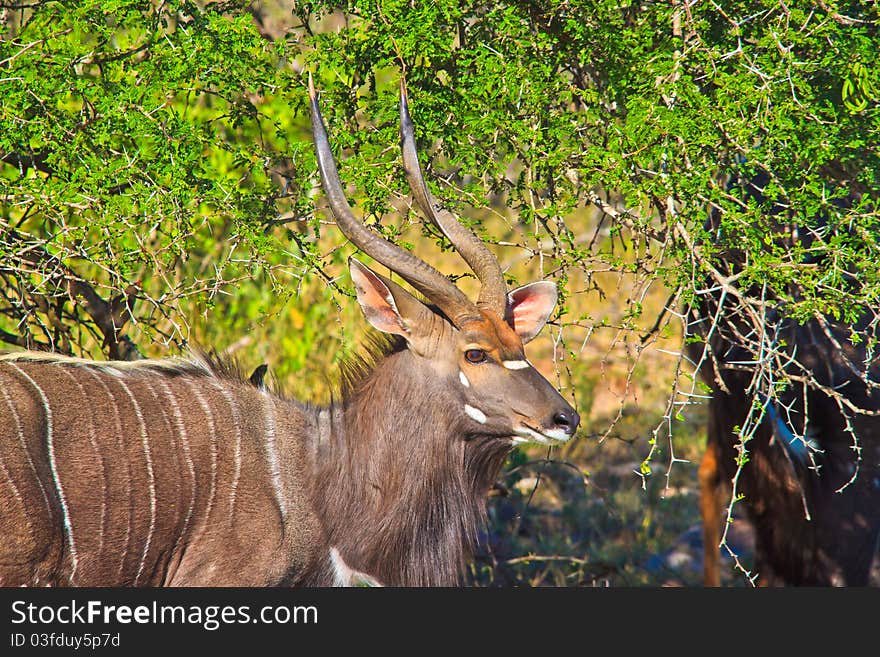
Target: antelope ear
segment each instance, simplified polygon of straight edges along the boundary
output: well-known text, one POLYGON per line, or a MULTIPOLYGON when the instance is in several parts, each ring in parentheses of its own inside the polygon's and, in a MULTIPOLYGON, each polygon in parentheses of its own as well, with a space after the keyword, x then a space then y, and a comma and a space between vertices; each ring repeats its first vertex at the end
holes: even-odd
POLYGON ((431 310, 404 289, 390 280, 374 272, 352 256, 349 260, 350 273, 355 286, 358 302, 367 321, 374 327, 383 332, 404 336, 409 342, 424 334, 425 330, 431 326, 432 314, 431 310))
POLYGON ((552 313, 557 301, 558 295, 556 285, 548 281, 539 281, 514 289, 508 293, 508 302, 505 314, 505 319, 518 335, 523 343, 527 343, 539 334, 552 313))

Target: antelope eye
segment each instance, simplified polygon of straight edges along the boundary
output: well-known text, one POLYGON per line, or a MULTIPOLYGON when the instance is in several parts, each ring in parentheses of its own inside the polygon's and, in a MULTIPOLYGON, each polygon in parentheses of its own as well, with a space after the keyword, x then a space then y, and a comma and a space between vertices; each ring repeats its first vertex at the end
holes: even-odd
POLYGON ((464 355, 466 360, 470 363, 475 364, 483 363, 487 360, 487 356, 486 352, 480 349, 467 349, 464 355))

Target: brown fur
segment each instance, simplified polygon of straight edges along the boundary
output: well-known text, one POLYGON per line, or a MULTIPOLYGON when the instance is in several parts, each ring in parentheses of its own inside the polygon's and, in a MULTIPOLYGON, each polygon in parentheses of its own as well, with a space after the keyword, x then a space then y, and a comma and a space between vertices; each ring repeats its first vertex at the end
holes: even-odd
POLYGON ((330 543, 337 546, 348 564, 373 575, 387 585, 413 586, 456 585, 485 515, 485 497, 511 447, 508 436, 470 435, 452 419, 460 416, 460 409, 452 407, 456 402, 435 385, 430 385, 431 372, 421 372, 413 354, 406 349, 392 352, 369 376, 351 379, 344 400, 330 409, 336 418, 331 440, 317 451, 315 504, 324 520, 330 543))
MULTIPOLYGON (((481 428, 463 414, 458 382, 431 360, 415 355, 398 336, 372 336, 366 355, 344 364, 342 394, 327 407, 308 406, 282 398, 244 379, 237 367, 202 354, 193 361, 139 361, 135 363, 97 363, 50 355, 22 354, 0 359, 0 461, 0 582, 9 585, 86 585, 101 586, 333 584, 335 574, 327 559, 328 550, 335 547, 346 565, 388 586, 457 585, 485 518, 485 498, 511 448, 510 431, 490 424, 481 428), (275 435, 277 476, 284 499, 279 501, 266 441, 268 433, 275 435), (274 410, 273 432, 266 421, 266 406, 274 410)), ((539 409, 562 398, 534 369, 511 371, 497 368, 527 403, 531 390, 539 409)))
MULTIPOLYGON (((820 451, 813 453, 817 468, 788 454, 766 416, 747 446, 749 458, 741 472, 736 491, 744 496, 741 503, 755 530, 757 583, 765 585, 868 585, 871 565, 877 553, 880 530, 880 416, 880 391, 865 384, 863 376, 876 383, 880 378, 880 365, 868 361, 864 340, 858 347, 848 343, 851 329, 865 334, 872 330, 865 320, 852 326, 830 320, 828 324, 838 346, 826 336, 818 319, 800 326, 770 310, 767 323, 780 325, 779 344, 785 344, 797 364, 813 376, 816 382, 805 391, 803 383, 793 383, 777 401, 792 410, 786 419, 799 435, 808 429, 820 451), (822 388, 835 390, 863 413, 842 407, 822 388), (856 439, 862 452, 852 449, 856 439), (859 475, 846 486, 855 470, 859 475)), ((723 318, 706 346, 712 357, 703 361, 702 378, 712 388, 707 433, 707 448, 700 467, 700 505, 704 526, 704 583, 708 586, 720 585, 719 543, 722 529, 721 505, 729 504, 730 484, 737 471, 738 431, 752 410, 751 371, 737 364, 754 360, 733 329, 745 335, 745 324, 737 316, 735 303, 727 297, 727 305, 718 312, 719 296, 706 296, 690 316, 690 333, 705 339, 707 326, 717 317, 723 318)), ((741 254, 731 250, 719 264, 720 271, 728 274, 738 270, 741 254)), ((689 356, 696 362, 701 360, 704 344, 695 343, 688 346, 689 356)), ((746 186, 746 194, 760 196, 758 178, 746 186)))
MULTIPOLYGON (((786 456, 784 448, 774 436, 768 421, 763 422, 748 445, 749 459, 740 476, 737 492, 744 494, 743 505, 756 531, 756 568, 760 584, 819 585, 867 585, 880 534, 880 422, 875 416, 857 415, 850 418, 863 451, 860 463, 852 449, 853 437, 845 429, 844 418, 837 404, 821 391, 808 392, 810 430, 823 453, 816 454, 819 472, 786 456), (855 481, 837 492, 850 478, 854 467, 860 468, 855 481)), ((737 426, 742 426, 753 400, 746 390, 751 376, 739 371, 723 370, 719 373, 730 391, 726 393, 715 384, 714 373, 705 372, 704 378, 714 389, 710 403, 706 453, 700 468, 701 504, 704 526, 705 584, 712 587, 720 584, 718 554, 722 516, 720 506, 728 501, 731 480, 736 472, 737 426)), ((863 408, 880 408, 880 399, 875 390, 872 394, 833 357, 834 347, 816 340, 816 325, 792 329, 802 362, 815 364, 814 372, 827 384, 838 385, 846 381, 846 397, 863 408), (822 366, 830 368, 832 379, 823 377, 822 366)), ((803 391, 795 389, 787 399, 796 399, 803 391)), ((731 353, 716 345, 717 353, 731 353)))
POLYGON ((329 580, 326 540, 303 483, 309 480, 301 437, 308 423, 306 415, 287 402, 265 395, 246 383, 212 373, 197 363, 97 364, 55 357, 21 355, 0 360, 0 528, 0 580, 5 585, 230 585, 257 586, 329 580), (264 416, 267 403, 276 410, 278 452, 282 459, 286 520, 280 523, 278 497, 267 474, 264 416))

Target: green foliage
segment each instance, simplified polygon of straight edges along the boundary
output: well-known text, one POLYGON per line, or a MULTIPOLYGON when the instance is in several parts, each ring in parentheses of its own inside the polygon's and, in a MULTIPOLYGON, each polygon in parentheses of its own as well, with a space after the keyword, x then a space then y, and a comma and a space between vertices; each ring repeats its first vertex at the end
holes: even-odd
MULTIPOLYGON (((0 60, 0 339, 8 345, 112 356, 115 333, 127 333, 143 354, 160 355, 197 343, 235 350, 249 367, 266 360, 292 394, 320 399, 332 384, 333 365, 357 347, 357 309, 346 299, 343 243, 321 207, 305 105, 304 70, 313 72, 343 180, 357 190, 351 199, 370 227, 418 251, 446 240, 406 210, 407 188, 399 165, 397 99, 399 78, 406 80, 422 161, 432 192, 498 252, 512 283, 545 275, 560 283, 561 302, 542 355, 568 393, 597 408, 615 359, 625 363, 619 412, 595 414, 608 424, 589 429, 606 437, 631 403, 632 389, 651 388, 636 469, 649 478, 658 456, 674 458, 665 440, 688 416, 677 386, 707 392, 681 362, 643 362, 650 347, 674 344, 682 332, 673 312, 698 302, 731 249, 742 255, 742 271, 735 282, 746 302, 784 309, 798 321, 822 314, 848 321, 863 318, 879 299, 877 193, 880 170, 880 44, 877 3, 754 0, 718 3, 454 1, 244 2, 45 1, 3 11, 0 60), (745 198, 729 181, 763 171, 771 176, 761 201, 745 198), (786 242, 778 207, 788 223, 818 228, 813 242, 786 242), (106 304, 91 305, 71 281, 84 281, 106 304), (721 222, 710 232, 705 221, 713 209, 721 222)), ((872 335, 854 332, 853 342, 874 343, 872 335)))
MULTIPOLYGON (((278 64, 287 48, 264 40, 247 14, 230 15, 214 4, 201 9, 191 2, 118 2, 48 2, 22 14, 10 37, 0 42, 4 101, 0 114, 0 152, 5 157, 2 223, 18 232, 22 240, 3 240, 10 256, 21 252, 23 240, 69 260, 79 274, 112 291, 136 284, 140 298, 153 302, 140 318, 148 320, 152 312, 182 311, 174 302, 191 295, 208 304, 225 284, 260 271, 270 274, 280 259, 266 228, 282 211, 304 213, 308 180, 291 172, 281 173, 292 183, 284 190, 278 184, 279 173, 299 165, 301 149, 290 142, 297 129, 290 119, 295 75, 278 64), (237 246, 253 258, 242 267, 233 254, 237 246)), ((185 329, 157 327, 180 345, 187 337, 185 329)), ((33 318, 12 315, 4 329, 33 318)), ((26 335, 36 346, 53 336, 26 335)), ((139 326, 149 334, 150 320, 139 326)))
MULTIPOLYGON (((854 2, 833 7, 748 1, 726 5, 723 11, 711 4, 682 10, 673 3, 559 2, 541 3, 497 2, 481 4, 366 2, 296 4, 294 14, 315 27, 337 10, 348 20, 339 30, 309 30, 305 63, 315 71, 327 106, 334 142, 347 153, 343 176, 364 192, 363 212, 376 217, 388 210, 388 190, 406 194, 396 164, 396 87, 398 76, 407 78, 419 140, 434 149, 428 165, 448 183, 432 190, 455 209, 503 198, 527 244, 549 240, 554 272, 588 271, 595 255, 619 272, 643 273, 688 297, 695 281, 712 272, 714 259, 732 247, 746 252, 743 288, 760 283, 800 321, 821 313, 851 321, 876 298, 876 186, 878 175, 877 10, 874 4, 854 2), (600 189, 600 209, 615 208, 621 213, 611 229, 661 242, 664 260, 640 271, 653 249, 633 261, 631 253, 591 253, 580 245, 592 227, 576 220, 571 211, 592 197, 600 189), (809 250, 771 239, 781 229, 768 211, 775 203, 787 207, 787 219, 801 226, 827 225, 827 238, 813 243, 809 250), (748 177, 757 171, 772 172, 764 203, 744 202, 726 187, 731 175, 748 177), (720 229, 708 234, 704 223, 711 209, 721 214, 720 229), (865 274, 860 286, 843 284, 853 270, 865 274), (355 111, 372 122, 373 130, 363 131, 355 111), (805 259, 822 260, 828 270, 805 264, 805 259)), ((623 323, 634 330, 640 323, 636 305, 623 323)), ((512 235, 492 233, 477 223, 484 236, 504 241, 512 235)))

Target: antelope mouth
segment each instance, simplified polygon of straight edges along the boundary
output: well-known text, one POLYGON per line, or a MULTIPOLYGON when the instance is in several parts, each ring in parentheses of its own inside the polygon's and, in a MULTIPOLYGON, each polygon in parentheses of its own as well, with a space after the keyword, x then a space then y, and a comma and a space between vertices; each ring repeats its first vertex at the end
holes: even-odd
POLYGON ((545 431, 541 431, 536 428, 526 424, 522 424, 514 428, 515 435, 512 439, 512 444, 524 444, 531 443, 543 445, 560 445, 566 443, 573 435, 562 429, 553 429, 545 431))

